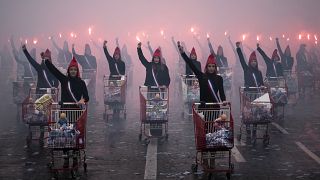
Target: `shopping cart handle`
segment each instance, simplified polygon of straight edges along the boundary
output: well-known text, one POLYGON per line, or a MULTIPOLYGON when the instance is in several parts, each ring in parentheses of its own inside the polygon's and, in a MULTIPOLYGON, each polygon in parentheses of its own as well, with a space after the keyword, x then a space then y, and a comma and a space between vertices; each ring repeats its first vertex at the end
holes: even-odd
POLYGON ((230 105, 232 104, 228 101, 224 101, 226 102, 212 103, 205 103, 205 102, 193 103, 196 105, 230 105))

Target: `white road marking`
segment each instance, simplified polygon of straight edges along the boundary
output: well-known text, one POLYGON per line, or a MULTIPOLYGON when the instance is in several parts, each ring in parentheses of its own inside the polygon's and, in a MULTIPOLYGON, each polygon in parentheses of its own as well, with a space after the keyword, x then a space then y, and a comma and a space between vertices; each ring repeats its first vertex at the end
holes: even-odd
POLYGON ((279 125, 279 124, 272 122, 271 124, 277 128, 281 133, 285 134, 289 134, 290 133, 279 125))
POLYGON ((300 142, 295 142, 299 147, 301 149, 310 157, 315 160, 319 165, 320 163, 320 158, 315 154, 311 151, 304 145, 300 142))
POLYGON ((144 179, 147 180, 155 180, 157 177, 157 149, 158 139, 156 138, 152 138, 151 137, 150 142, 148 145, 146 159, 145 170, 144 179))
POLYGON ((246 162, 245 158, 243 157, 235 145, 232 150, 232 156, 234 156, 235 160, 238 162, 246 162))

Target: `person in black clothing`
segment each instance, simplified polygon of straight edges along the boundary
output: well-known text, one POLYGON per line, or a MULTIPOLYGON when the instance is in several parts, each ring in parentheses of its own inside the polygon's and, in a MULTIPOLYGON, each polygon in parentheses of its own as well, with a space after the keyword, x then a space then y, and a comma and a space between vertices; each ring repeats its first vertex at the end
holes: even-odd
MULTIPOLYGON (((249 89, 249 87, 252 87, 259 88, 264 86, 263 78, 262 73, 259 69, 256 55, 255 51, 252 52, 249 58, 249 60, 248 65, 245 61, 245 60, 244 56, 240 47, 240 42, 237 42, 236 45, 237 54, 238 54, 240 62, 244 72, 244 86, 246 87, 245 91, 257 91, 260 89, 249 89)), ((250 142, 251 136, 251 129, 250 125, 246 125, 247 137, 247 142, 250 142)), ((257 125, 254 125, 253 130, 252 136, 255 137, 256 137, 256 129, 257 125)))
POLYGON ((85 50, 84 55, 81 55, 77 54, 74 48, 74 43, 72 46, 72 53, 75 58, 79 63, 82 67, 83 75, 82 73, 82 78, 84 79, 88 79, 90 80, 88 84, 87 85, 89 93, 91 97, 91 102, 96 103, 95 89, 96 87, 96 72, 97 68, 96 57, 91 54, 91 49, 89 45, 90 44, 85 44, 85 50))
POLYGON ((80 78, 80 74, 78 64, 75 58, 74 56, 70 63, 67 70, 67 75, 62 74, 52 63, 51 61, 47 60, 45 62, 46 65, 52 74, 60 81, 61 85, 61 102, 72 102, 82 104, 86 103, 89 101, 89 97, 86 85, 84 81, 80 78))
MULTIPOLYGON (((218 68, 228 68, 228 63, 227 59, 224 55, 222 46, 219 45, 217 51, 217 55, 215 52, 209 38, 207 38, 208 42, 209 50, 210 48, 210 53, 214 55, 217 62, 217 64, 218 68)), ((218 69, 219 70, 220 72, 220 69, 218 69)))
POLYGON ((118 47, 116 47, 112 58, 107 49, 107 41, 104 41, 103 48, 105 55, 107 59, 109 65, 110 75, 110 76, 117 75, 125 75, 126 71, 126 67, 124 61, 122 61, 121 57, 120 48, 118 47))
POLYGON ((53 76, 51 72, 50 72, 45 64, 45 60, 47 60, 51 61, 51 53, 48 49, 43 53, 42 51, 41 56, 42 60, 41 64, 37 63, 32 57, 29 53, 25 45, 22 46, 23 51, 29 62, 32 66, 36 69, 38 77, 37 80, 36 93, 38 94, 42 94, 47 92, 45 90, 41 90, 41 88, 51 88, 53 87, 58 88, 59 84, 59 82, 57 78, 53 76))
MULTIPOLYGON (((201 71, 201 64, 198 60, 197 62, 197 55, 194 47, 193 47, 190 54, 189 58, 191 61, 195 66, 198 70, 199 71, 201 71)), ((186 64, 186 75, 194 75, 194 73, 188 64, 186 64)))
POLYGON ((146 76, 144 85, 147 86, 156 86, 161 87, 159 86, 164 86, 168 87, 170 84, 170 80, 169 71, 167 66, 161 62, 161 53, 159 49, 156 50, 153 55, 152 62, 148 62, 146 58, 144 56, 141 47, 141 42, 139 42, 138 45, 137 50, 139 58, 141 62, 144 66, 146 69, 146 76))
POLYGON ((66 41, 64 41, 63 46, 63 48, 60 48, 56 43, 53 38, 52 36, 51 39, 53 45, 56 49, 58 52, 57 62, 58 62, 60 66, 66 69, 68 68, 68 65, 71 58, 72 60, 72 55, 70 51, 69 52, 68 42, 66 41))
POLYGON ((208 58, 204 71, 204 73, 200 71, 186 54, 183 48, 180 44, 180 42, 178 42, 178 47, 182 57, 189 66, 191 69, 195 74, 199 82, 200 90, 200 101, 206 103, 216 103, 223 102, 227 99, 226 98, 223 86, 223 80, 221 76, 217 75, 217 65, 215 61, 215 57, 211 54, 208 58))
POLYGON ((289 45, 287 45, 287 46, 284 52, 283 52, 279 42, 279 40, 280 39, 276 38, 277 49, 278 49, 281 59, 282 67, 284 71, 292 71, 293 66, 294 62, 294 58, 292 57, 291 52, 289 45))
POLYGON ((263 77, 261 72, 258 67, 258 64, 256 55, 255 51, 252 52, 249 58, 249 62, 248 65, 245 61, 245 60, 244 56, 240 47, 240 42, 237 42, 236 45, 237 48, 236 48, 239 58, 242 68, 244 72, 244 86, 247 87, 259 87, 264 85, 263 81, 263 77))
MULTIPOLYGON (((62 74, 52 63, 51 61, 46 60, 45 63, 48 68, 60 82, 61 84, 61 102, 64 103, 68 103, 73 102, 78 104, 79 105, 83 105, 89 101, 89 97, 86 85, 84 81, 80 78, 80 74, 78 64, 74 56, 70 63, 67 70, 67 75, 62 74)), ((77 139, 84 138, 84 133, 85 129, 80 125, 82 124, 77 122, 76 125, 77 130, 78 130, 82 133, 78 135, 77 139)), ((75 105, 63 105, 62 103, 61 109, 76 109, 80 108, 79 106, 75 105)), ((69 158, 67 155, 64 159, 64 163, 63 167, 68 169, 69 165, 69 158)), ((74 151, 73 152, 73 167, 77 166, 78 162, 74 151)), ((67 117, 73 117, 77 115, 75 114, 71 114, 74 112, 67 112, 67 117)), ((63 152, 66 156, 69 150, 65 150, 63 152)))
MULTIPOLYGON (((29 78, 24 80, 29 80, 31 81, 36 79, 37 72, 36 71, 31 65, 23 53, 22 48, 18 51, 14 44, 13 39, 11 36, 10 41, 12 49, 12 52, 17 63, 17 74, 19 79, 20 77, 18 76, 22 76, 22 78, 29 78), (23 76, 22 74, 23 72, 23 76)), ((34 47, 30 52, 31 57, 34 59, 36 59, 36 50, 34 47)))
POLYGON ((283 68, 281 63, 280 58, 277 52, 277 49, 275 49, 273 53, 271 58, 268 57, 262 49, 261 49, 259 44, 257 44, 257 49, 258 51, 262 56, 265 62, 267 67, 266 76, 267 78, 272 77, 279 77, 283 76, 283 68))

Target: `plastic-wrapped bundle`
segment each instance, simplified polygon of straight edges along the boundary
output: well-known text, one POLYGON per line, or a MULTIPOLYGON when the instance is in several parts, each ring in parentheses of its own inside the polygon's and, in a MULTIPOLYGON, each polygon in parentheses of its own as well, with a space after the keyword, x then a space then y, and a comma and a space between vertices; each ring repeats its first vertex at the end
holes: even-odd
POLYGON ((297 82, 294 78, 290 77, 288 79, 287 77, 286 83, 287 81, 288 93, 291 94, 296 93, 298 90, 298 86, 297 82))
POLYGON ((286 90, 283 88, 271 88, 271 96, 274 102, 274 103, 279 104, 283 104, 283 105, 288 103, 288 99, 287 97, 286 90))
POLYGON ((147 118, 153 120, 163 120, 167 118, 167 114, 166 103, 165 105, 164 101, 150 101, 150 102, 147 106, 147 118))
POLYGON ((260 121, 269 120, 272 116, 270 110, 270 109, 265 106, 254 106, 252 107, 252 111, 253 119, 256 121, 260 121))
POLYGON ((75 129, 73 125, 68 125, 70 126, 64 125, 61 128, 57 129, 51 129, 50 134, 49 132, 48 145, 50 146, 61 147, 74 145, 76 141, 76 135, 79 135, 80 133, 79 131, 75 129))
POLYGON ((208 148, 219 147, 226 147, 230 148, 232 147, 232 143, 230 143, 230 138, 231 136, 230 131, 224 128, 221 129, 215 132, 206 134, 206 144, 208 148))
POLYGON ((121 100, 121 89, 119 88, 115 88, 111 90, 110 90, 108 94, 105 94, 105 104, 112 102, 120 102, 121 100))
POLYGON ((193 87, 189 88, 187 96, 187 99, 192 102, 196 102, 200 100, 200 91, 199 89, 191 88, 193 87))
POLYGON ((25 117, 25 121, 29 123, 46 123, 48 121, 47 116, 46 116, 41 112, 35 112, 31 114, 27 114, 25 117))

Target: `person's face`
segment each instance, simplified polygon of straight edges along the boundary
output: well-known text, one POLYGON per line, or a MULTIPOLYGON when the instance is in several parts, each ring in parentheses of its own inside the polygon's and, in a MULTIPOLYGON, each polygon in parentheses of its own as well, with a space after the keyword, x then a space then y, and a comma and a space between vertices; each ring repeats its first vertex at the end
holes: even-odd
POLYGON ((89 47, 89 46, 85 48, 85 54, 90 55, 91 55, 91 49, 89 47))
POLYGON ((114 56, 115 60, 119 60, 120 59, 120 55, 119 54, 115 54, 114 56))
POLYGON ((253 67, 257 67, 257 60, 253 60, 250 62, 250 66, 253 67))
POLYGON ((69 72, 70 76, 72 77, 76 77, 77 75, 78 70, 77 67, 70 67, 69 72))
POLYGON ((207 72, 210 73, 215 73, 216 71, 216 65, 214 64, 208 64, 207 67, 207 72))
POLYGON ((155 58, 154 56, 154 63, 156 63, 156 64, 160 62, 160 57, 156 56, 155 58))
POLYGON ((196 60, 197 58, 198 57, 194 54, 191 54, 190 58, 193 60, 196 60))

